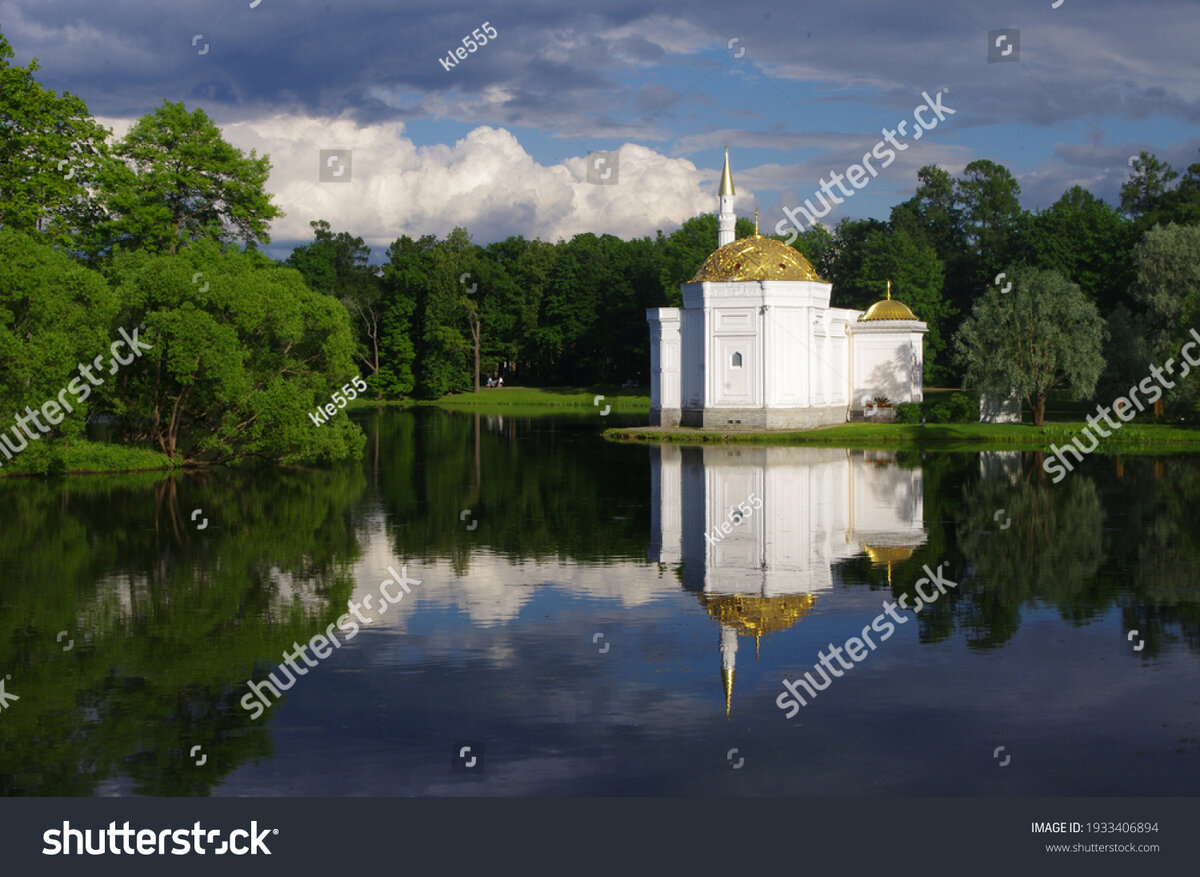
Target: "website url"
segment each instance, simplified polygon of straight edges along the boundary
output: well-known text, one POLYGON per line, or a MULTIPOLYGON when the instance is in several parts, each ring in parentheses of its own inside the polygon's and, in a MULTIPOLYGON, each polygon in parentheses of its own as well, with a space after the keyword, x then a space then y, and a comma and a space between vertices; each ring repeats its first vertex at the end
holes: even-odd
POLYGON ((1160 847, 1156 844, 1088 844, 1076 843, 1072 845, 1065 844, 1061 845, 1046 844, 1046 852, 1088 853, 1160 853, 1160 847))

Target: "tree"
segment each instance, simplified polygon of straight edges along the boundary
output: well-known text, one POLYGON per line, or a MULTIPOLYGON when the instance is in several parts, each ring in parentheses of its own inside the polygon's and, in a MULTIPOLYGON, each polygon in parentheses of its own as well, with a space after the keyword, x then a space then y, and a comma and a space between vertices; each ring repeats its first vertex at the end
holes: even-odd
POLYGON ((142 249, 173 254, 192 241, 204 238, 228 243, 239 241, 250 247, 271 242, 267 229, 269 221, 283 215, 264 188, 271 167, 269 159, 252 151, 249 156, 227 143, 205 113, 198 108, 189 113, 182 103, 164 102, 160 108, 138 120, 123 139, 114 146, 113 153, 124 160, 100 176, 107 193, 107 206, 113 218, 106 226, 106 244, 125 249, 142 249))
POLYGON ((1021 231, 1028 218, 1019 204, 1020 187, 1007 168, 984 158, 968 164, 960 178, 955 181, 955 202, 960 213, 968 258, 961 280, 966 285, 958 290, 958 306, 965 311, 978 291, 991 285, 994 277, 1006 262, 1014 260, 1014 250, 1021 231))
POLYGON ((865 286, 869 280, 874 280, 875 299, 879 298, 880 283, 892 280, 893 296, 903 301, 929 327, 923 342, 926 350, 924 382, 935 387, 950 381, 951 371, 944 331, 953 310, 943 297, 944 268, 933 247, 913 239, 906 231, 876 230, 869 233, 863 247, 862 274, 859 283, 865 286))
POLYGON ((284 263, 299 270, 310 288, 338 299, 351 316, 358 341, 356 355, 372 376, 380 371, 380 337, 384 307, 378 273, 369 263, 370 249, 361 238, 342 232, 334 234, 328 222, 319 220, 309 222, 314 231, 315 242, 295 248, 284 263))
POLYGON ((983 392, 1006 397, 1015 389, 1031 408, 1036 426, 1044 424, 1046 398, 1049 390, 1066 385, 1077 399, 1091 396, 1103 366, 1101 354, 1104 326, 1096 308, 1075 285, 1056 272, 1010 266, 1006 272, 1013 285, 1007 295, 992 285, 978 301, 954 338, 959 360, 967 368, 967 384, 983 392))
POLYGON ((177 257, 144 252, 120 253, 108 269, 119 295, 121 325, 145 325, 143 336, 152 347, 137 370, 124 371, 108 399, 112 411, 122 419, 127 439, 148 440, 170 458, 197 465, 258 459, 289 464, 343 460, 359 454, 365 437, 339 410, 317 423, 311 412, 329 403, 355 375, 352 332, 346 312, 336 301, 307 289, 299 273, 254 252, 222 252, 212 242, 202 242, 177 257))
MULTIPOLYGON (((45 435, 31 424, 23 435, 16 426, 6 426, 9 443, 26 445, 21 467, 29 466, 32 458, 40 458, 42 471, 46 471, 57 451, 48 450, 55 437, 82 435, 88 410, 94 406, 93 384, 97 380, 109 380, 106 366, 110 357, 110 325, 116 310, 116 298, 100 274, 83 267, 38 237, 0 228, 0 412, 25 412, 27 406, 36 411, 50 399, 63 419, 45 435), (85 381, 78 367, 81 362, 94 377, 85 381), (96 357, 103 357, 102 368, 94 371, 96 357)), ((55 415, 46 411, 46 419, 55 415)))
POLYGON ((43 233, 51 243, 68 246, 79 229, 90 226, 101 215, 95 194, 98 172, 109 161, 105 143, 110 132, 92 119, 84 100, 65 91, 61 96, 41 86, 32 76, 39 68, 35 59, 26 67, 14 67, 7 61, 14 56, 10 45, 0 33, 0 227, 43 233))
POLYGON ((1160 160, 1150 152, 1142 151, 1132 165, 1133 171, 1132 177, 1121 186, 1121 208, 1138 222, 1140 228, 1148 229, 1158 222, 1172 183, 1180 176, 1169 164, 1160 160))
POLYGON ((1037 267, 1056 270, 1080 286, 1087 297, 1107 314, 1125 298, 1132 276, 1129 254, 1134 242, 1134 228, 1117 210, 1079 186, 1074 186, 1049 208, 1040 212, 1033 218, 1029 239, 1032 261, 1037 267))
POLYGON ((1200 253, 1200 227, 1170 224, 1156 227, 1147 232, 1134 250, 1133 259, 1135 277, 1131 292, 1134 302, 1141 307, 1147 318, 1148 340, 1153 354, 1157 357, 1165 356, 1174 347, 1186 340, 1189 328, 1200 328, 1200 253))

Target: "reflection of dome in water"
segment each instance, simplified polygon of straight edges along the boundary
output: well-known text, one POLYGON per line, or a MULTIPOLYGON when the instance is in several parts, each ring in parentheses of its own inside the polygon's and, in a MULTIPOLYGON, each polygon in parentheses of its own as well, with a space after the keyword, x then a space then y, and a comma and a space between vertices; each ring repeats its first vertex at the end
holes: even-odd
POLYGON ((740 636, 755 636, 757 656, 759 640, 763 635, 787 629, 810 611, 815 601, 813 594, 789 594, 772 597, 750 594, 718 594, 700 593, 699 600, 709 614, 721 624, 722 675, 726 704, 726 717, 730 715, 735 671, 736 637, 740 636))
POLYGON ((760 636, 789 628, 809 611, 815 602, 813 594, 800 594, 765 597, 757 595, 723 595, 699 594, 700 602, 714 619, 735 629, 739 635, 760 636))
POLYGON ((915 547, 907 546, 877 546, 865 545, 864 548, 873 565, 880 566, 896 564, 909 559, 915 553, 915 547))
POLYGON ((772 238, 757 234, 736 240, 720 247, 709 255, 690 282, 710 281, 715 282, 746 281, 810 281, 823 282, 806 258, 791 246, 772 238))

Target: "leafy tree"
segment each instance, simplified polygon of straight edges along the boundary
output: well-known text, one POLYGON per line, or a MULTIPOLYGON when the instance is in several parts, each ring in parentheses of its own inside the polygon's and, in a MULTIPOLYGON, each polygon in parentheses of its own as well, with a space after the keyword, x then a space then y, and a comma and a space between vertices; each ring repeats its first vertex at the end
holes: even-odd
POLYGON ((384 306, 378 274, 369 263, 370 249, 361 238, 342 232, 334 234, 328 222, 318 219, 309 223, 314 231, 315 242, 295 248, 284 263, 299 270, 310 288, 338 299, 348 311, 356 330, 357 342, 356 357, 372 376, 380 371, 380 344, 384 306))
POLYGON ((1081 187, 1074 186, 1049 208, 1033 217, 1029 241, 1033 265, 1057 271, 1080 286, 1086 296, 1107 313, 1125 298, 1132 278, 1132 265, 1129 255, 1134 243, 1134 228, 1117 210, 1081 187))
MULTIPOLYGON (((1200 226, 1182 226, 1173 224, 1156 226, 1146 233, 1134 251, 1135 280, 1131 292, 1138 310, 1134 312, 1134 324, 1141 336, 1139 346, 1148 354, 1138 370, 1144 375, 1151 362, 1162 362, 1171 355, 1178 363, 1181 346, 1191 339, 1191 331, 1200 331, 1200 226)), ((1200 412, 1200 387, 1194 376, 1171 379, 1176 386, 1167 391, 1170 407, 1178 414, 1200 412)))
POLYGON ((1014 250, 1028 218, 1019 204, 1020 186, 1007 168, 984 158, 969 163, 955 183, 955 202, 961 212, 965 249, 970 255, 961 279, 967 286, 958 290, 957 305, 964 311, 980 290, 991 285, 995 276, 1008 261, 1025 261, 1014 250))
POLYGON ((844 219, 836 225, 833 242, 830 274, 825 278, 833 284, 832 300, 834 306, 863 309, 881 297, 882 283, 888 278, 868 275, 864 267, 864 262, 867 256, 867 242, 873 233, 887 233, 887 224, 875 219, 856 220, 844 219))
POLYGON ((1131 292, 1134 300, 1143 310, 1147 318, 1148 339, 1153 355, 1160 358, 1188 338, 1188 328, 1200 328, 1200 227, 1171 224, 1150 229, 1134 250, 1133 260, 1135 277, 1131 292))
MULTIPOLYGON (((415 242, 406 236, 389 246, 389 260, 383 269, 391 322, 387 329, 389 344, 399 343, 395 332, 403 331, 395 321, 410 320, 408 331, 413 343, 412 354, 414 393, 423 398, 438 398, 450 392, 468 389, 467 353, 470 348, 464 336, 467 321, 459 300, 464 290, 460 278, 472 249, 466 230, 456 227, 443 242, 428 234, 415 242), (394 305, 397 300, 405 300, 411 304, 394 305)), ((398 364, 391 380, 404 382, 403 365, 398 364)))
MULTIPOLYGON (((107 380, 107 368, 95 369, 96 357, 103 356, 102 366, 109 365, 110 325, 116 310, 116 298, 101 276, 83 267, 43 240, 4 227, 0 232, 0 412, 24 412, 27 406, 36 410, 48 400, 60 407, 59 392, 68 389, 63 399, 73 410, 63 409, 63 421, 42 439, 42 432, 32 423, 28 428, 39 440, 26 439, 30 445, 23 453, 44 454, 53 436, 82 434, 88 409, 94 404, 93 389, 94 380, 107 380), (93 381, 84 381, 77 370, 81 362, 94 377, 93 381), (71 393, 69 384, 76 379, 79 393, 71 393)), ((18 436, 9 434, 9 440, 15 443, 18 436)), ((5 425, 9 431, 18 427, 5 425)))
POLYGON ((1153 154, 1142 151, 1132 165, 1133 173, 1130 179, 1123 184, 1120 193, 1122 210, 1134 218, 1141 229, 1148 229, 1160 221, 1172 183, 1180 176, 1169 164, 1160 160, 1153 154))
POLYGON ((213 243, 191 246, 180 258, 141 252, 120 254, 108 269, 119 294, 122 324, 145 325, 144 339, 152 348, 137 371, 123 371, 110 399, 113 412, 122 417, 128 438, 149 440, 167 456, 193 464, 230 463, 254 458, 285 463, 325 462, 349 458, 362 451, 363 433, 340 413, 317 425, 309 415, 355 376, 352 335, 346 311, 335 301, 308 289, 297 271, 279 266, 256 252, 220 252, 213 243))
POLYGON ((918 170, 918 187, 912 198, 894 207, 890 219, 892 226, 916 237, 919 232, 933 248, 945 264, 953 263, 963 255, 965 235, 963 225, 962 208, 956 197, 954 180, 949 172, 932 165, 926 165, 918 170))
POLYGON ((109 161, 105 143, 110 131, 95 123, 82 99, 66 91, 61 95, 41 86, 33 77, 39 67, 35 59, 26 67, 11 66, 12 48, 0 33, 0 227, 42 233, 55 245, 70 246, 77 231, 90 226, 100 214, 95 192, 99 170, 109 161))
POLYGON ((182 104, 164 101, 161 107, 136 122, 124 138, 113 147, 113 154, 124 160, 101 175, 101 181, 106 190, 108 208, 113 217, 104 229, 107 242, 115 247, 173 253, 197 239, 244 243, 249 246, 269 243, 268 222, 283 215, 264 188, 271 167, 269 159, 252 151, 249 156, 227 143, 205 113, 198 108, 189 113, 182 104))
POLYGON ((1103 366, 1101 351, 1104 327, 1095 305, 1087 300, 1079 288, 1056 272, 1010 266, 1007 272, 1014 286, 1006 295, 992 285, 980 299, 962 325, 955 340, 959 361, 966 366, 968 384, 983 392, 1006 397, 1015 389, 1033 411, 1034 425, 1043 425, 1048 391, 1061 386, 1069 387, 1076 399, 1091 396, 1103 366))
POLYGON ((943 331, 953 311, 943 297, 944 268, 933 247, 912 238, 907 232, 875 230, 869 233, 863 247, 862 278, 857 282, 865 287, 870 279, 875 279, 875 299, 880 298, 878 280, 892 280, 893 296, 903 301, 929 327, 923 342, 925 349, 925 382, 934 386, 950 381, 951 369, 943 331))

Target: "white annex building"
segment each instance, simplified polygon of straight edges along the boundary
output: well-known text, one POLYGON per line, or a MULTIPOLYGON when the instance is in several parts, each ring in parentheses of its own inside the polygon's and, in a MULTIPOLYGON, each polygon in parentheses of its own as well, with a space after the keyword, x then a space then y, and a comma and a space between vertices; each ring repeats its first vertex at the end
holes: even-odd
POLYGON ((757 234, 735 241, 734 190, 727 152, 719 190, 718 245, 689 283, 682 285, 683 308, 648 309, 651 347, 651 424, 656 426, 800 428, 840 424, 864 412, 865 405, 882 396, 891 404, 922 400, 923 334, 928 328, 902 303, 889 297, 863 311, 829 307, 832 285, 820 278, 802 254, 786 243, 757 234))

